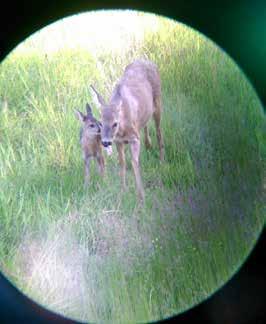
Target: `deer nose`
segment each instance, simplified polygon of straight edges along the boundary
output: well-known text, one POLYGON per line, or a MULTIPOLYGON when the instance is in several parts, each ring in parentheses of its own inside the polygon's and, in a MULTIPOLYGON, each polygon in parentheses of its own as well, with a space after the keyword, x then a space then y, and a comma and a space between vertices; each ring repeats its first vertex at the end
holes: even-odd
POLYGON ((113 143, 108 141, 103 141, 102 144, 104 147, 107 147, 111 145, 113 143))

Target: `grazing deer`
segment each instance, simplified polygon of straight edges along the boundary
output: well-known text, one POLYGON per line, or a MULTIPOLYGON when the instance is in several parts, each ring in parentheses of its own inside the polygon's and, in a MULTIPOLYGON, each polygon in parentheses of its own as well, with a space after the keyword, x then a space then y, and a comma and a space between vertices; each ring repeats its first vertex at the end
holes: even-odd
POLYGON ((110 147, 114 141, 117 148, 123 188, 126 186, 125 179, 126 168, 124 148, 125 144, 130 144, 132 162, 136 183, 136 187, 139 199, 144 202, 144 191, 142 183, 139 164, 140 146, 140 130, 144 127, 145 144, 146 148, 152 147, 147 125, 152 116, 155 122, 156 131, 160 152, 160 160, 164 161, 164 144, 160 126, 162 109, 161 98, 161 85, 159 73, 155 64, 146 60, 137 60, 126 67, 124 74, 113 90, 109 103, 106 103, 102 96, 96 90, 92 85, 91 87, 96 95, 95 97, 100 105, 101 109, 102 122, 101 131, 101 139, 104 147, 110 147))
POLYGON ((80 132, 80 141, 83 153, 84 162, 85 166, 85 179, 84 183, 85 187, 88 184, 90 176, 90 162, 91 158, 96 158, 98 166, 98 171, 102 177, 104 173, 104 157, 102 152, 102 148, 100 130, 101 123, 95 119, 92 113, 91 107, 86 103, 86 108, 87 114, 85 115, 81 112, 77 110, 75 111, 77 119, 78 118, 82 124, 80 132))

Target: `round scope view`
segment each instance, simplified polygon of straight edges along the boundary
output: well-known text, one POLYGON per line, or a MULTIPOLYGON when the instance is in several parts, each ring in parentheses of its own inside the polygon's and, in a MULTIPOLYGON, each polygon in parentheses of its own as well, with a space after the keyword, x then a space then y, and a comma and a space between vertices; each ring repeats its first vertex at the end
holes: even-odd
POLYGON ((103 11, 85 13, 65 18, 37 32, 16 47, 0 65, 0 271, 22 292, 39 304, 54 312, 82 322, 128 323, 156 321, 182 313, 208 298, 228 281, 241 267, 254 247, 264 225, 263 198, 265 187, 266 121, 261 103, 252 86, 238 66, 225 52, 199 32, 167 18, 143 12, 118 10, 103 11))

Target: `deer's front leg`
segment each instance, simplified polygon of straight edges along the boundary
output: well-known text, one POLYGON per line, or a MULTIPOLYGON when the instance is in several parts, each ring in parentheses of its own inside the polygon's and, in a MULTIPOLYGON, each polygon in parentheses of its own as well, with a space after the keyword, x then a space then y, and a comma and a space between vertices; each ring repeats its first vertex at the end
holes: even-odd
POLYGON ((90 161, 91 157, 87 155, 84 158, 84 171, 85 175, 84 186, 87 186, 89 182, 90 176, 90 161))
POLYGON ((134 172, 136 183, 137 190, 138 196, 141 201, 144 201, 144 191, 141 178, 139 162, 140 148, 140 141, 139 139, 135 139, 134 141, 130 143, 131 154, 132 160, 132 165, 134 172))
POLYGON ((103 177, 104 176, 105 164, 103 155, 99 155, 97 156, 98 170, 99 174, 103 177))
POLYGON ((124 148, 124 144, 122 143, 116 143, 117 151, 118 152, 118 156, 120 167, 120 174, 122 182, 122 186, 124 190, 126 187, 125 177, 126 171, 125 153, 124 148))

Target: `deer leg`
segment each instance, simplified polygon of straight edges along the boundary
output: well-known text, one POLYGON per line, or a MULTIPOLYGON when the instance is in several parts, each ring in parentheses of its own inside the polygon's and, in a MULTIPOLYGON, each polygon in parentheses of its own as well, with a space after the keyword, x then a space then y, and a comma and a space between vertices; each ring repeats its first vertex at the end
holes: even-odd
POLYGON ((164 143, 161 131, 160 123, 161 121, 161 116, 159 108, 154 114, 153 116, 154 118, 156 130, 157 139, 159 147, 160 153, 160 161, 162 162, 164 159, 164 143))
POLYGON ((84 161, 85 163, 84 168, 85 178, 84 182, 84 186, 87 186, 89 182, 90 176, 90 156, 85 156, 84 161))
POLYGON ((104 173, 105 165, 104 161, 104 157, 102 155, 98 155, 97 157, 98 169, 99 174, 103 177, 104 173))
POLYGON ((124 144, 122 143, 116 143, 117 151, 118 152, 118 156, 120 167, 120 174, 122 182, 122 186, 124 190, 126 187, 125 177, 126 171, 125 153, 124 148, 124 144))
POLYGON ((141 178, 140 171, 139 161, 140 149, 140 140, 138 139, 131 143, 130 144, 131 153, 132 161, 132 165, 134 172, 137 190, 139 200, 144 201, 144 191, 141 178))
POLYGON ((144 137, 146 149, 150 149, 152 146, 151 141, 148 130, 148 126, 146 125, 144 128, 144 137))

